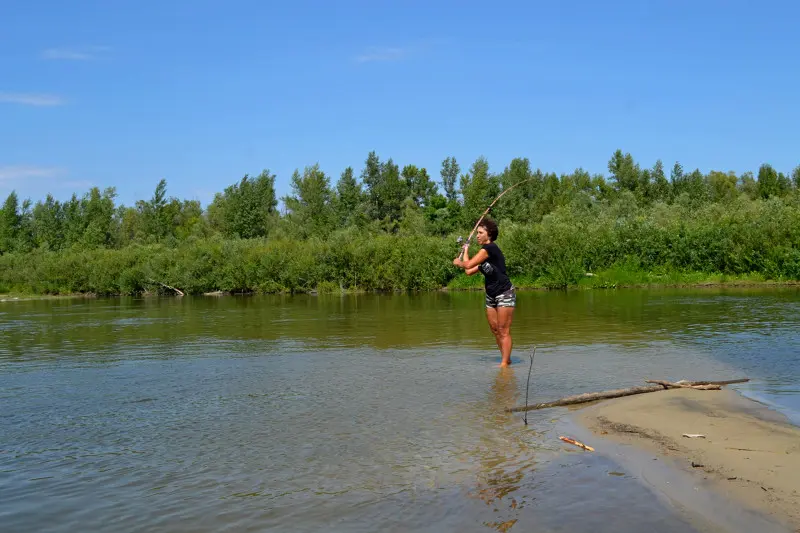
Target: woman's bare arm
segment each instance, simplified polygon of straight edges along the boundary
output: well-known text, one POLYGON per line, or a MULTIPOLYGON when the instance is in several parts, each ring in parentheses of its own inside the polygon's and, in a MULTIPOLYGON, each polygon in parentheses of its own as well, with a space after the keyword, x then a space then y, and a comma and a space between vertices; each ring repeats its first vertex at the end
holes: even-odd
POLYGON ((488 253, 482 248, 477 252, 473 258, 469 258, 468 251, 465 247, 464 254, 464 259, 462 260, 457 257, 453 264, 462 268, 467 269, 471 269, 478 266, 484 262, 488 257, 488 253))

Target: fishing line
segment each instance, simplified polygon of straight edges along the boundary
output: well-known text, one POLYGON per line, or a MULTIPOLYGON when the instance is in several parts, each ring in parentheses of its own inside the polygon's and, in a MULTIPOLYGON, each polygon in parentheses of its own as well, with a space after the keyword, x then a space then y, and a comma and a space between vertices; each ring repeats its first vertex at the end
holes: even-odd
POLYGON ((524 423, 527 427, 528 423, 527 418, 528 410, 527 412, 528 400, 528 394, 530 379, 532 368, 536 347, 534 346, 531 354, 530 355, 530 364, 526 387, 525 408, 526 406, 525 414, 523 418, 524 423))
MULTIPOLYGON (((522 180, 507 188, 500 193, 485 210, 473 228, 466 241, 465 242, 466 246, 470 244, 475 233, 485 217, 491 210, 501 197, 519 185, 537 179, 532 177, 527 179, 522 180)), ((457 241, 459 246, 463 240, 460 236, 457 241)), ((460 257, 463 259, 465 250, 462 250, 460 257)))

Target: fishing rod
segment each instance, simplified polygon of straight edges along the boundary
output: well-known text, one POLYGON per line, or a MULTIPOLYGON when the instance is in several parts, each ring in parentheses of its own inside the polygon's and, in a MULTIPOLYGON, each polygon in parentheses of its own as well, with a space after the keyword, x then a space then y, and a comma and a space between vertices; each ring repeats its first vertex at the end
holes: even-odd
MULTIPOLYGON (((481 216, 469 235, 462 250, 460 257, 463 260, 466 249, 471 243, 472 237, 483 220, 501 197, 518 186, 526 182, 531 181, 536 178, 529 178, 521 181, 502 191, 486 209, 481 216)), ((460 244, 463 242, 463 238, 459 236, 456 243, 460 244)))

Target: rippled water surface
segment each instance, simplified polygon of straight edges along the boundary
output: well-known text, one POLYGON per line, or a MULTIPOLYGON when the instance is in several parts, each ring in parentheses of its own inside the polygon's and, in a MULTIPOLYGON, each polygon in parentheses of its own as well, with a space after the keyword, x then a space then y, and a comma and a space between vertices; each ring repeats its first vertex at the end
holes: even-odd
POLYGON ((142 531, 197 532, 238 531, 581 531, 693 531, 688 523, 608 459, 571 448, 557 439, 563 410, 531 411, 526 427, 521 416, 504 414, 503 407, 524 403, 530 348, 537 346, 530 387, 531 403, 576 393, 643 384, 643 379, 753 378, 739 389, 796 417, 800 409, 800 293, 795 290, 706 290, 670 291, 520 292, 514 324, 514 368, 503 372, 483 314, 481 293, 435 293, 412 295, 307 296, 9 301, 0 303, 0 528, 3 532, 142 531))

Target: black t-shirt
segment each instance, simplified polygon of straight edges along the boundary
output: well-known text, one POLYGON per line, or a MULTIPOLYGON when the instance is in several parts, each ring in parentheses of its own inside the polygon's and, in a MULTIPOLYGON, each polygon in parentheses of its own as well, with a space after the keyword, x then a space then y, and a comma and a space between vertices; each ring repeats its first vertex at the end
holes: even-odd
POLYGON ((506 273, 505 261, 504 256, 498 246, 494 243, 489 243, 481 247, 488 252, 488 257, 484 262, 480 264, 479 269, 485 278, 485 286, 486 292, 490 297, 495 297, 510 289, 512 285, 509 278, 506 273))

